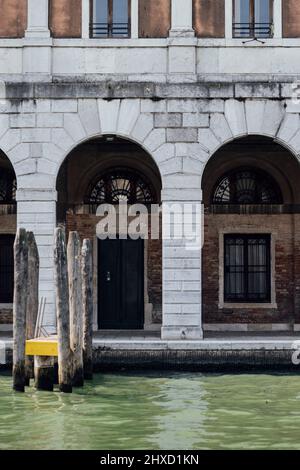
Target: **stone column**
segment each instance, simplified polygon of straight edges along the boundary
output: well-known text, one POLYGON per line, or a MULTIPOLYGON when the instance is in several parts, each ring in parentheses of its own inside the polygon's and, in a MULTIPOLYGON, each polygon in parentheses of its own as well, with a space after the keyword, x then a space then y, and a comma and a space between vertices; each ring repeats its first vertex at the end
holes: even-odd
POLYGON ((50 38, 49 21, 49 4, 48 0, 28 0, 28 25, 25 34, 23 53, 23 73, 31 76, 41 75, 50 76, 51 72, 51 53, 52 39, 50 38))
POLYGON ((163 203, 163 313, 162 340, 199 340, 203 338, 202 325, 201 263, 202 213, 200 190, 177 189, 170 191, 163 191, 164 201, 173 194, 174 198, 163 203), (189 239, 192 232, 196 233, 194 240, 189 239), (176 194, 180 197, 175 201, 176 194))
POLYGON ((233 33, 233 0, 225 0, 225 35, 226 39, 232 39, 233 33))
POLYGON ((282 38, 282 10, 283 12, 282 0, 274 0, 273 5, 273 11, 274 31, 274 38, 282 38))
MULTIPOLYGON (((35 235, 40 261, 39 284, 39 297, 46 297, 46 303, 44 325, 55 326, 54 274, 53 247, 54 241, 54 234, 56 223, 56 203, 57 195, 56 191, 39 189, 18 189, 17 194, 17 225, 24 228, 28 231, 32 231, 35 235)), ((39 176, 33 175, 37 178, 39 176)))
POLYGON ((49 24, 49 13, 48 9, 49 1, 47 0, 28 0, 28 24, 26 32, 24 37, 31 38, 46 38, 50 37, 49 24))
POLYGON ((172 23, 170 33, 170 37, 193 37, 195 34, 193 28, 193 15, 192 0, 172 0, 172 23))
POLYGON ((90 0, 82 0, 82 38, 88 39, 90 36, 90 29, 89 31, 90 23, 90 0))

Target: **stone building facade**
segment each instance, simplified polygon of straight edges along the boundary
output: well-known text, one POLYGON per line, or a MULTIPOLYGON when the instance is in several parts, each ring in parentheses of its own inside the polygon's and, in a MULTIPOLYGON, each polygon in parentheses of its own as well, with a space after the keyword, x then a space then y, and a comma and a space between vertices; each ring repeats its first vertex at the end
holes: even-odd
MULTIPOLYGON (((128 2, 77 0, 1 0, 0 5, 0 246, 0 329, 10 329, 11 320, 11 240, 18 226, 35 232, 40 256, 40 295, 46 298, 46 325, 55 326, 53 235, 57 223, 94 239, 95 329, 101 328, 100 300, 106 291, 101 280, 101 252, 96 235, 97 218, 90 197, 102 181, 134 181, 135 186, 148 191, 152 203, 178 205, 202 204, 203 216, 198 224, 203 238, 194 250, 187 249, 185 240, 160 238, 142 243, 140 276, 143 293, 136 325, 148 329, 161 329, 163 339, 200 339, 207 330, 296 330, 300 328, 300 218, 299 168, 300 137, 299 98, 300 3, 296 0, 261 0, 261 10, 250 0, 248 12, 241 9, 239 0, 132 0, 128 2)), ((166 223, 164 209, 161 215, 162 226, 166 223)), ((121 327, 108 321, 109 328, 121 327)), ((114 297, 121 296, 117 288, 114 297)))

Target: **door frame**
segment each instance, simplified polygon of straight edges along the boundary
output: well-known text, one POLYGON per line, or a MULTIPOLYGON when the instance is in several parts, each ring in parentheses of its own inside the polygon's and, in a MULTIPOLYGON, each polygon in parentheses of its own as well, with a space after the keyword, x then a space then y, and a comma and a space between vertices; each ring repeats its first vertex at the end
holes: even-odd
MULTIPOLYGON (((144 293, 144 309, 143 316, 144 326, 144 330, 147 329, 147 330, 156 329, 157 325, 153 324, 152 320, 152 316, 153 306, 149 301, 148 286, 148 240, 144 238, 144 257, 143 255, 144 269, 143 287, 144 293)), ((94 308, 93 323, 93 329, 95 332, 100 331, 106 331, 99 329, 98 318, 98 308, 99 304, 98 299, 98 289, 99 285, 98 274, 99 273, 98 266, 98 238, 95 234, 93 241, 93 304, 94 308)))

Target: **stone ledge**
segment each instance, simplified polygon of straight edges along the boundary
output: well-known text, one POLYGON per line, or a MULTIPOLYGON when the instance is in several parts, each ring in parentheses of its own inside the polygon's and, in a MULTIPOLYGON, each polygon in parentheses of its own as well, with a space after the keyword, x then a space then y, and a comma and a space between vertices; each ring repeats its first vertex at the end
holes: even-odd
MULTIPOLYGON (((247 98, 264 98, 281 99, 280 84, 284 82, 279 79, 277 83, 271 83, 262 81, 253 83, 250 79, 248 83, 241 82, 231 83, 229 81, 221 83, 213 80, 204 82, 171 84, 173 83, 129 82, 126 80, 118 80, 115 76, 113 81, 108 75, 104 81, 91 82, 73 77, 72 80, 58 83, 42 82, 34 82, 30 83, 25 81, 15 82, 6 82, 6 99, 16 103, 21 100, 38 99, 66 99, 93 98, 103 98, 109 100, 127 98, 147 98, 156 101, 167 99, 212 99, 216 98, 223 99, 229 99, 235 97, 246 99, 247 98)), ((283 83, 293 83, 291 80, 283 83)))

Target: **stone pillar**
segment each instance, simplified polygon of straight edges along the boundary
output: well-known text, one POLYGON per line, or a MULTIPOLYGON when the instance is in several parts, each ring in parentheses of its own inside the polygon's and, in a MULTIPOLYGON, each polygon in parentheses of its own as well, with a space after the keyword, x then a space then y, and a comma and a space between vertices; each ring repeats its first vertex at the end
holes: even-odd
POLYGON ((274 38, 282 38, 282 13, 283 9, 282 0, 274 0, 273 5, 273 12, 274 32, 274 38))
MULTIPOLYGON (((53 248, 54 240, 54 234, 56 223, 56 206, 57 192, 50 190, 18 189, 17 194, 17 223, 18 227, 23 227, 28 231, 32 231, 35 235, 40 261, 39 284, 39 297, 46 297, 46 303, 44 325, 48 326, 52 333, 52 328, 55 324, 54 274, 53 248)), ((38 182, 38 176, 34 174, 37 184, 38 182)))
POLYGON ((193 28, 193 13, 192 0, 172 0, 172 23, 170 33, 170 37, 193 37, 195 34, 193 28))
POLYGON ((90 29, 89 31, 90 23, 90 0, 82 0, 82 38, 84 38, 86 39, 90 37, 90 29))
POLYGON ((138 23, 139 19, 139 9, 138 0, 131 0, 131 38, 138 38, 139 36, 139 27, 138 23))
POLYGON ((171 29, 169 33, 168 48, 169 48, 168 59, 168 72, 170 77, 170 81, 175 82, 181 82, 186 80, 191 81, 196 81, 196 52, 197 40, 192 26, 193 24, 193 17, 192 0, 172 0, 172 20, 171 29))
POLYGON ((226 39, 232 39, 233 33, 233 0, 225 0, 225 35, 226 39))
POLYGON ((31 38, 46 38, 50 37, 49 24, 49 10, 48 12, 49 0, 28 0, 28 24, 26 32, 24 37, 31 38))
POLYGON ((50 38, 49 21, 48 0, 28 0, 28 23, 24 41, 23 54, 23 73, 34 77, 43 75, 50 77, 51 71, 51 53, 52 39, 50 38))
MULTIPOLYGON (((198 340, 203 338, 202 325, 201 265, 202 213, 200 190, 183 190, 178 189, 171 192, 181 194, 181 200, 169 200, 163 204, 163 313, 162 340, 198 340), (194 239, 189 239, 193 231, 195 235, 194 239)), ((163 191, 164 201, 166 201, 167 191, 163 191)))

